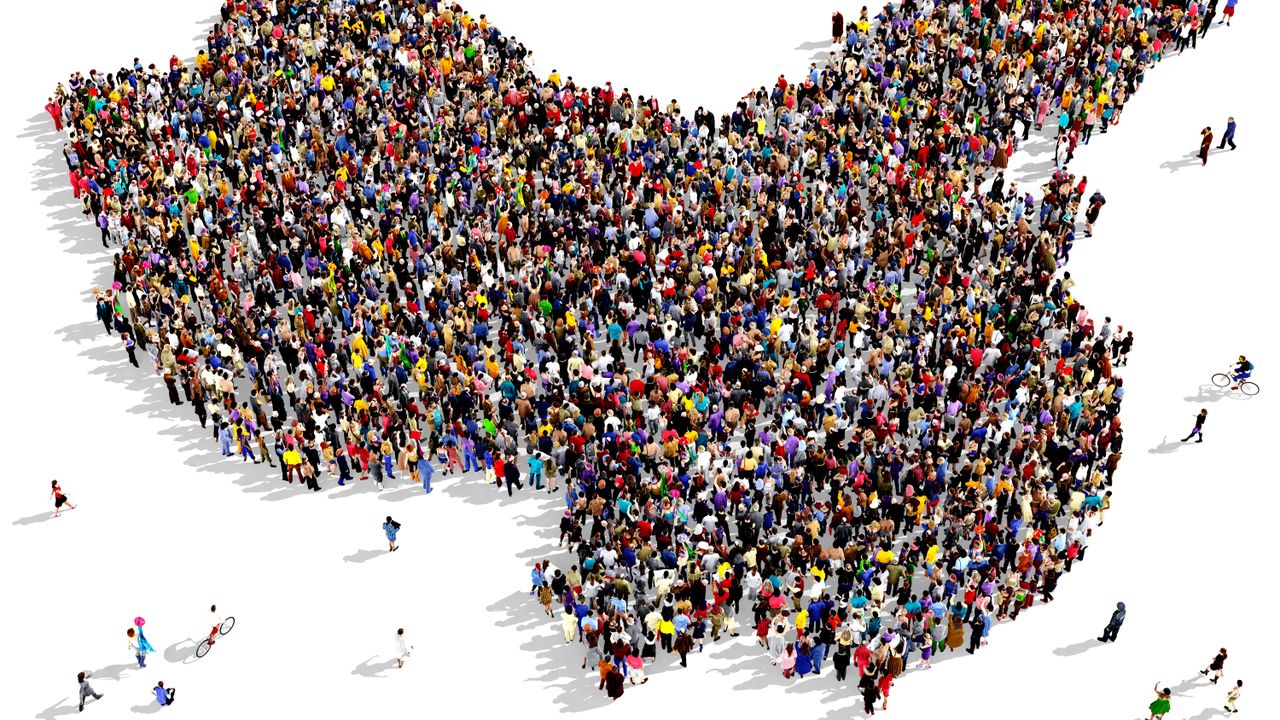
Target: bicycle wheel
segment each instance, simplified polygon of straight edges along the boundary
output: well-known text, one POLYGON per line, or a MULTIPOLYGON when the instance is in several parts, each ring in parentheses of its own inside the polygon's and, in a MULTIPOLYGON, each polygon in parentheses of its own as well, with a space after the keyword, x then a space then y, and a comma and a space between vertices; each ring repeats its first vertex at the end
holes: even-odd
POLYGON ((1228 374, 1222 373, 1218 373, 1213 375, 1211 379, 1213 384, 1218 387, 1226 387, 1232 384, 1232 379, 1228 374))
POLYGON ((235 619, 233 616, 229 616, 223 620, 219 631, 221 635, 226 635, 231 631, 235 624, 235 619))
POLYGON ((211 645, 207 638, 199 643, 195 653, 197 658, 203 658, 208 653, 211 648, 211 645))
POLYGON ((1256 395, 1260 390, 1259 386, 1254 383, 1249 381, 1245 381, 1240 384, 1240 389, 1245 395, 1250 396, 1256 395))

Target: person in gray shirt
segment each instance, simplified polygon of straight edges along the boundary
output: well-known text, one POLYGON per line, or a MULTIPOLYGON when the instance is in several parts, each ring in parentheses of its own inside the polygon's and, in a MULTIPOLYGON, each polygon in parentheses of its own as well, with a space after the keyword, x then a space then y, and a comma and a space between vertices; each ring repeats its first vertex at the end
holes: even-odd
POLYGON ((79 711, 83 711, 87 697, 92 697, 96 700, 100 699, 105 695, 96 692, 91 686, 88 679, 90 675, 90 671, 79 672, 77 678, 79 685, 79 711))

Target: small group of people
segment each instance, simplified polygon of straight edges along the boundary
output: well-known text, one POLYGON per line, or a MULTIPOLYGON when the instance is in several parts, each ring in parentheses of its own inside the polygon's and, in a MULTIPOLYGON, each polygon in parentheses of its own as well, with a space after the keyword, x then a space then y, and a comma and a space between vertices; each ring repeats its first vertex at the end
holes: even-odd
MULTIPOLYGON (((144 634, 145 619, 140 616, 134 618, 133 625, 126 630, 129 651, 137 663, 139 669, 147 669, 147 657, 156 651, 144 634)), ((78 673, 77 678, 79 697, 78 711, 83 711, 88 699, 99 700, 106 694, 95 691, 89 681, 92 674, 89 670, 78 673)), ((164 707, 174 704, 177 689, 166 685, 164 681, 157 681, 152 691, 158 705, 164 707)), ((221 631, 223 619, 216 605, 210 605, 209 618, 212 626, 207 641, 210 645, 214 644, 221 631)))
MULTIPOLYGON (((1219 144, 1218 149, 1223 149, 1229 144, 1232 150, 1238 149, 1235 140, 1237 124, 1233 116, 1229 116, 1219 144)), ((1201 143, 1198 155, 1202 162, 1202 166, 1207 165, 1207 160, 1213 145, 1214 133, 1211 126, 1206 126, 1202 131, 1201 143)))
MULTIPOLYGON (((1161 687, 1161 682, 1157 681, 1153 689, 1156 694, 1156 699, 1149 704, 1150 720, 1163 719, 1171 709, 1171 699, 1174 691, 1168 687, 1161 687)), ((1223 676, 1228 653, 1226 648, 1220 648, 1207 667, 1199 671, 1200 675, 1209 677, 1210 684, 1216 685, 1223 676)), ((1241 694, 1243 686, 1243 680, 1237 680, 1235 684, 1228 689, 1223 709, 1226 713, 1238 713, 1236 704, 1241 694)))

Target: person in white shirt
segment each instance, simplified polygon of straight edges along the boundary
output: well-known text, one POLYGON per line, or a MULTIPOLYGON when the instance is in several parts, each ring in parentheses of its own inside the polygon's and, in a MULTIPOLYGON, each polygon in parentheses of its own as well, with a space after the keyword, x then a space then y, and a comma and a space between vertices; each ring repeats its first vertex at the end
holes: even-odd
POLYGON ((397 667, 403 667, 405 659, 411 654, 413 646, 407 642, 405 635, 405 631, 402 627, 397 630, 395 641, 397 653, 397 667))

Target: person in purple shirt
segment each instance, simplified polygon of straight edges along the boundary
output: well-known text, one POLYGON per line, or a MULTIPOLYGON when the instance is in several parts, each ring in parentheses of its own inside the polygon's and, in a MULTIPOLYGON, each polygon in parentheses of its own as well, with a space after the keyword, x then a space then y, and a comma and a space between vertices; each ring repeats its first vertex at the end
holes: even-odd
POLYGON ((153 691, 155 695, 157 702, 160 706, 167 706, 173 704, 176 692, 175 688, 166 688, 163 681, 159 681, 153 691))

